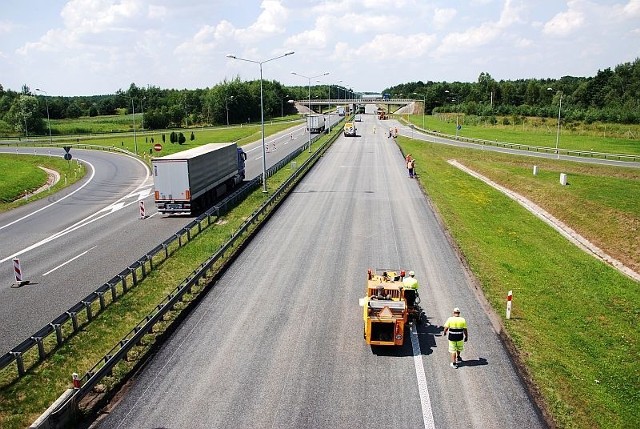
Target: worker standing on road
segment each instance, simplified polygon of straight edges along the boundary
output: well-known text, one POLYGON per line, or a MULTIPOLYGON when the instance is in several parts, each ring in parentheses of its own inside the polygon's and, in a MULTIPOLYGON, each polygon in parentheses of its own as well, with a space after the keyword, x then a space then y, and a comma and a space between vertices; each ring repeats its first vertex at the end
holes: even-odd
POLYGON ((450 366, 453 368, 457 368, 459 363, 462 361, 460 354, 464 347, 464 342, 468 341, 468 336, 466 320, 460 316, 460 309, 457 307, 453 309, 453 316, 448 318, 444 325, 444 334, 448 335, 449 347, 449 351, 451 355, 451 361, 450 366))
POLYGON ((407 165, 408 172, 409 174, 409 178, 414 178, 415 166, 415 161, 412 157, 412 159, 408 160, 407 165))
POLYGON ((403 288, 406 289, 412 289, 417 291, 419 286, 417 279, 415 279, 415 275, 414 271, 409 271, 409 276, 404 278, 403 281, 403 288))

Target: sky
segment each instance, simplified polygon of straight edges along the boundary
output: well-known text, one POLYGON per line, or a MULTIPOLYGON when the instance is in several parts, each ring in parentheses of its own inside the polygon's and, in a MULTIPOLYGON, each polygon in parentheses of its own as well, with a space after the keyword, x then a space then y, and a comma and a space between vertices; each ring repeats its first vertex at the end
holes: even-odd
POLYGON ((0 0, 0 85, 18 92, 25 85, 59 96, 112 94, 135 83, 139 87, 156 86, 164 89, 207 88, 237 78, 244 81, 262 78, 288 85, 338 85, 362 92, 378 92, 398 84, 418 81, 475 82, 483 71, 496 80, 541 79, 569 76, 588 77, 640 57, 640 0, 232 0, 0 0), (228 53, 255 63, 226 58, 228 53), (292 50, 294 54, 270 60, 292 50))

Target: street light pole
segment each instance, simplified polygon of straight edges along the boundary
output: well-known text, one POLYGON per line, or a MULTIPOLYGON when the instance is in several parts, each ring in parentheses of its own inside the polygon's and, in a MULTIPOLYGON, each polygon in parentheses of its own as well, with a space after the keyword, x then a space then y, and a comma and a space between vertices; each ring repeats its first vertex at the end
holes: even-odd
POLYGON ((141 100, 141 116, 142 114, 141 121, 141 128, 144 133, 144 117, 143 102, 146 98, 146 96, 143 96, 141 100))
POLYGON ((263 64, 295 53, 292 50, 279 56, 268 59, 267 60, 259 61, 241 58, 231 54, 226 54, 227 58, 248 62, 258 64, 260 69, 260 99, 261 121, 262 140, 263 176, 263 193, 267 193, 266 159, 265 133, 264 130, 264 115, 263 92, 263 64))
POLYGON ((51 128, 50 123, 50 118, 48 106, 48 94, 46 91, 39 89, 34 90, 37 92, 41 92, 45 94, 45 99, 47 116, 48 128, 49 132, 49 136, 50 144, 52 144, 51 128))
POLYGON ((453 98, 452 99, 456 104, 456 135, 455 133, 456 140, 458 139, 459 123, 459 107, 458 109, 459 103, 459 99, 456 95, 452 94, 449 90, 445 90, 445 94, 446 93, 450 94, 453 98))
POLYGON ((134 100, 135 99, 131 98, 132 110, 133 129, 134 143, 134 151, 137 156, 137 141, 136 136, 135 117, 135 107, 134 100))
MULTIPOLYGON (((561 113, 562 99, 563 95, 562 91, 559 91, 560 95, 559 102, 558 114, 557 127, 556 142, 555 151, 557 155, 557 159, 559 159, 559 142, 561 118, 561 113)), ((551 91, 554 89, 550 87, 546 90, 551 91)))
POLYGON ((226 123, 228 127, 229 125, 229 115, 228 100, 233 100, 234 98, 234 96, 228 96, 230 97, 225 97, 225 101, 226 117, 226 123))
POLYGON ((424 131, 425 129, 425 120, 426 102, 426 96, 425 94, 413 93, 415 95, 422 95, 423 97, 423 108, 422 123, 422 127, 424 131))
MULTIPOLYGON (((310 115, 311 109, 311 79, 312 79, 324 76, 329 75, 329 71, 315 76, 306 76, 295 72, 291 72, 291 74, 299 76, 308 79, 308 105, 310 112, 307 114, 310 115)), ((311 129, 309 125, 309 120, 307 120, 308 136, 308 152, 311 153, 311 129)))
POLYGON ((284 110, 283 105, 284 107, 284 100, 287 99, 288 99, 289 95, 285 95, 285 97, 281 99, 281 117, 284 117, 284 110))

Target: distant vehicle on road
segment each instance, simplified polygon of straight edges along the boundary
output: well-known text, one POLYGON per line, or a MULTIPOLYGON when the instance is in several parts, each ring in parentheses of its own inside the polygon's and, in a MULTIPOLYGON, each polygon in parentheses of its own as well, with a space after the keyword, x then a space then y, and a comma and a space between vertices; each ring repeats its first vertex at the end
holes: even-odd
POLYGON ((307 115, 307 131, 310 131, 312 133, 322 133, 325 129, 325 119, 324 115, 307 115))
POLYGON ((344 106, 338 106, 336 110, 338 115, 341 116, 345 116, 345 110, 344 106))
POLYGON ((356 126, 354 122, 346 122, 344 126, 344 136, 347 137, 355 137, 356 135, 357 130, 356 126))

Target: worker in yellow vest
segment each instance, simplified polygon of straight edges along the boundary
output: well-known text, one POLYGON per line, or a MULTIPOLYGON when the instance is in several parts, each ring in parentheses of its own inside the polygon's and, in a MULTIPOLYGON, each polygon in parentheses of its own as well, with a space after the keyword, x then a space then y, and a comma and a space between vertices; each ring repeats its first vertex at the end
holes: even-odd
POLYGON ((414 271, 409 271, 408 276, 403 278, 403 288, 408 289, 412 289, 417 291, 419 286, 418 283, 417 279, 415 279, 415 275, 414 271))
POLYGON ((449 352, 451 355, 451 361, 450 366, 453 368, 457 368, 459 363, 462 361, 460 354, 464 347, 464 342, 468 341, 468 336, 466 320, 460 316, 460 309, 457 307, 453 309, 453 316, 448 318, 444 325, 444 334, 448 336, 449 346, 449 352))

